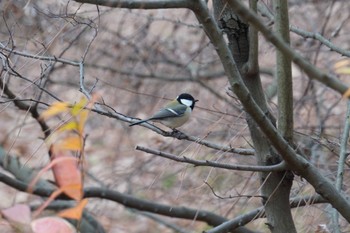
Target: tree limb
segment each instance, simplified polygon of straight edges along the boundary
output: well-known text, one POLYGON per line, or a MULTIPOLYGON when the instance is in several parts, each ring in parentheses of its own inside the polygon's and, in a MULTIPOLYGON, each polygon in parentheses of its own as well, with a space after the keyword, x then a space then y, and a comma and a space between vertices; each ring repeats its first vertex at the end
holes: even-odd
POLYGON ((183 156, 179 156, 172 154, 140 146, 136 146, 136 150, 144 151, 144 152, 152 154, 159 156, 179 162, 191 164, 195 166, 206 166, 231 170, 250 171, 270 172, 275 171, 282 171, 286 170, 286 163, 282 162, 276 165, 267 166, 263 166, 241 165, 237 165, 225 163, 220 163, 215 161, 203 160, 197 160, 193 159, 183 156))

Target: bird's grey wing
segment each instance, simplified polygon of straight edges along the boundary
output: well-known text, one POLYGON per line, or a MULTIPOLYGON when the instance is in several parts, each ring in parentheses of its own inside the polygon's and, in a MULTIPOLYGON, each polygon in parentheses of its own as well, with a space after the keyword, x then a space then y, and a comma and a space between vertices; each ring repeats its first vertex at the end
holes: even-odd
POLYGON ((188 107, 184 105, 179 105, 174 108, 164 108, 162 109, 158 112, 153 115, 150 119, 151 120, 158 120, 171 117, 179 117, 183 115, 186 111, 188 107))

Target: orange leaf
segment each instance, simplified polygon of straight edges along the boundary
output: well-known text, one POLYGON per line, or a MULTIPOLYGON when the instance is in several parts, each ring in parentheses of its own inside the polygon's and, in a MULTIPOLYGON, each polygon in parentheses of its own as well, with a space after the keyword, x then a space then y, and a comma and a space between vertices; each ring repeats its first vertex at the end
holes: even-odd
POLYGON ((51 147, 52 160, 55 164, 52 169, 57 185, 62 189, 65 194, 73 199, 77 200, 81 200, 83 195, 82 186, 83 186, 82 181, 82 177, 81 172, 78 165, 78 159, 75 158, 60 150, 54 149, 51 147))
POLYGON ((62 184, 61 188, 64 193, 68 196, 77 201, 81 200, 83 196, 83 192, 82 185, 81 183, 77 183, 75 184, 62 184))
POLYGON ((64 150, 81 151, 82 149, 82 141, 81 137, 77 136, 71 136, 66 138, 65 138, 61 141, 55 144, 55 148, 56 148, 60 150, 64 150))
MULTIPOLYGON (((82 178, 81 173, 78 166, 77 158, 70 156, 58 156, 55 154, 53 154, 53 159, 50 164, 44 167, 35 177, 28 186, 28 192, 32 192, 32 190, 42 174, 51 168, 53 172, 57 186, 61 188, 54 192, 59 191, 58 195, 63 192, 68 196, 75 200, 81 200, 83 195, 82 184, 82 178), (56 155, 56 159, 55 156, 56 155)), ((55 198, 54 196, 52 200, 49 198, 51 201, 55 198)))
POLYGON ((55 190, 45 202, 33 213, 33 217, 36 218, 50 203, 58 196, 62 193, 62 189, 59 189, 55 190))
POLYGON ((62 211, 57 215, 63 218, 67 218, 79 220, 81 219, 84 208, 88 202, 88 199, 83 199, 74 207, 62 211))
POLYGON ((54 103, 46 110, 42 113, 40 117, 44 119, 46 119, 56 115, 60 113, 65 112, 69 109, 69 104, 65 102, 57 102, 55 103, 54 103))

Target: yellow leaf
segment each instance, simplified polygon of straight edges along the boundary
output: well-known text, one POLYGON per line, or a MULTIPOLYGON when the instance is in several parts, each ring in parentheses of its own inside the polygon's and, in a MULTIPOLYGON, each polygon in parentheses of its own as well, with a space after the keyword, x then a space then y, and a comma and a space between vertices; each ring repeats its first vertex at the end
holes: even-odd
POLYGON ((77 122, 71 121, 72 122, 68 122, 61 126, 58 130, 60 132, 74 130, 78 130, 78 126, 77 122))
POLYGON ((88 102, 88 100, 87 99, 82 97, 79 102, 72 106, 74 107, 71 110, 71 115, 73 116, 77 116, 86 106, 88 102))
POLYGON ((54 116, 60 113, 67 111, 69 108, 69 104, 65 102, 58 102, 54 103, 46 110, 42 113, 40 117, 44 119, 46 119, 50 117, 54 116))
POLYGON ((84 199, 80 201, 77 206, 61 211, 58 215, 59 216, 63 218, 67 218, 79 220, 81 219, 84 207, 85 207, 88 202, 88 199, 84 199))
POLYGON ((349 87, 345 93, 344 91, 343 98, 349 98, 350 96, 350 89, 349 87))
POLYGON ((350 67, 343 67, 341 68, 337 68, 335 71, 335 73, 340 74, 350 74, 350 67))
POLYGON ((56 143, 55 148, 61 149, 62 150, 66 150, 81 151, 82 149, 82 139, 78 136, 71 136, 64 139, 58 143, 56 143))
POLYGON ((335 63, 333 67, 335 68, 333 69, 338 69, 343 67, 348 66, 350 65, 350 59, 344 59, 342 60, 341 60, 335 63))
POLYGON ((87 120, 89 112, 87 110, 83 110, 80 114, 80 117, 78 121, 78 130, 80 134, 83 134, 83 129, 84 131, 85 124, 87 120))
POLYGON ((97 94, 93 94, 91 99, 87 105, 86 107, 90 108, 89 109, 85 109, 81 111, 78 124, 79 124, 79 126, 78 130, 82 136, 83 132, 83 130, 89 114, 92 108, 98 97, 98 95, 97 94))

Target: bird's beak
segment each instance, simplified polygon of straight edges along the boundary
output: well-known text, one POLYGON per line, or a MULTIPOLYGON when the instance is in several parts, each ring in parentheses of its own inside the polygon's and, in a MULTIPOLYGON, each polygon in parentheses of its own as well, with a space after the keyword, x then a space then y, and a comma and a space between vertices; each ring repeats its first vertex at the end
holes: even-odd
POLYGON ((194 100, 194 102, 198 102, 200 100, 194 100))

